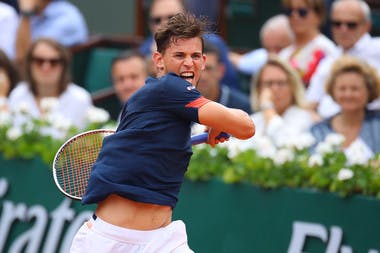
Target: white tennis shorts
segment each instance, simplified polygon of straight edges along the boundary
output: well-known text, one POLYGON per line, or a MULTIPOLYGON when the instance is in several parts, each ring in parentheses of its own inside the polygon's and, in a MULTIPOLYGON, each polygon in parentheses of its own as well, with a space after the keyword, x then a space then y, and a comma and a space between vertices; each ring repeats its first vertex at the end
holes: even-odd
POLYGON ((145 231, 129 229, 113 225, 106 222, 97 217, 94 221, 93 217, 79 229, 73 240, 70 251, 72 253, 142 253, 195 253, 188 247, 185 224, 180 220, 171 222, 168 226, 154 230, 145 231))

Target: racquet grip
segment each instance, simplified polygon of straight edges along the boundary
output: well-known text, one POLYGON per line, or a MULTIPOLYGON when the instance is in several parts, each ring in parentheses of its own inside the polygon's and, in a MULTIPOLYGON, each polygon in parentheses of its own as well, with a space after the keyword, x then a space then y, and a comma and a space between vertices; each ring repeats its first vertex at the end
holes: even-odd
MULTIPOLYGON (((207 132, 197 135, 195 135, 191 137, 191 141, 192 145, 196 145, 207 142, 208 138, 208 133, 207 132)), ((223 138, 229 138, 230 136, 230 135, 224 132, 221 132, 216 138, 216 139, 223 138)))

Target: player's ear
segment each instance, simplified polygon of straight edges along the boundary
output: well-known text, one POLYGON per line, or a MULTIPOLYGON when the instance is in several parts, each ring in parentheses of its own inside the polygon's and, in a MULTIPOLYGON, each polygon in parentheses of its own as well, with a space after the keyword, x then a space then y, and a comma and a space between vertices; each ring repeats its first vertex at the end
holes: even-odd
POLYGON ((153 54, 152 58, 157 71, 157 73, 158 73, 162 72, 165 68, 164 62, 163 61, 163 57, 161 53, 157 51, 156 50, 153 54))
POLYGON ((202 71, 205 69, 207 56, 205 55, 207 54, 202 54, 202 62, 203 60, 201 68, 202 71))

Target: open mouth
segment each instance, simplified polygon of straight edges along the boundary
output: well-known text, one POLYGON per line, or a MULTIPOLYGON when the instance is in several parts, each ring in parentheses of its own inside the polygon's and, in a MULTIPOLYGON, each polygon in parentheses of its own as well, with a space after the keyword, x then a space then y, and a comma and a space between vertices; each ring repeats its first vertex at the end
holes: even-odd
POLYGON ((180 77, 191 83, 193 81, 194 77, 194 73, 192 72, 184 72, 180 74, 180 77))

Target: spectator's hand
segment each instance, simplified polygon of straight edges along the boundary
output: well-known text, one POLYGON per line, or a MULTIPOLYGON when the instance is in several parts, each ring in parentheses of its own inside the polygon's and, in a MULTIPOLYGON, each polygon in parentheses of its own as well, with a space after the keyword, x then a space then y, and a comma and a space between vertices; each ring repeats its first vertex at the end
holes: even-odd
POLYGON ((6 74, 4 70, 0 69, 0 97, 7 97, 10 87, 10 83, 9 79, 6 74))
POLYGON ((271 88, 263 88, 263 89, 260 94, 259 100, 260 102, 260 106, 262 110, 268 109, 266 108, 272 106, 273 106, 272 93, 270 89, 271 88))
POLYGON ((41 1, 39 0, 18 0, 19 8, 22 11, 27 12, 36 11, 41 1))

